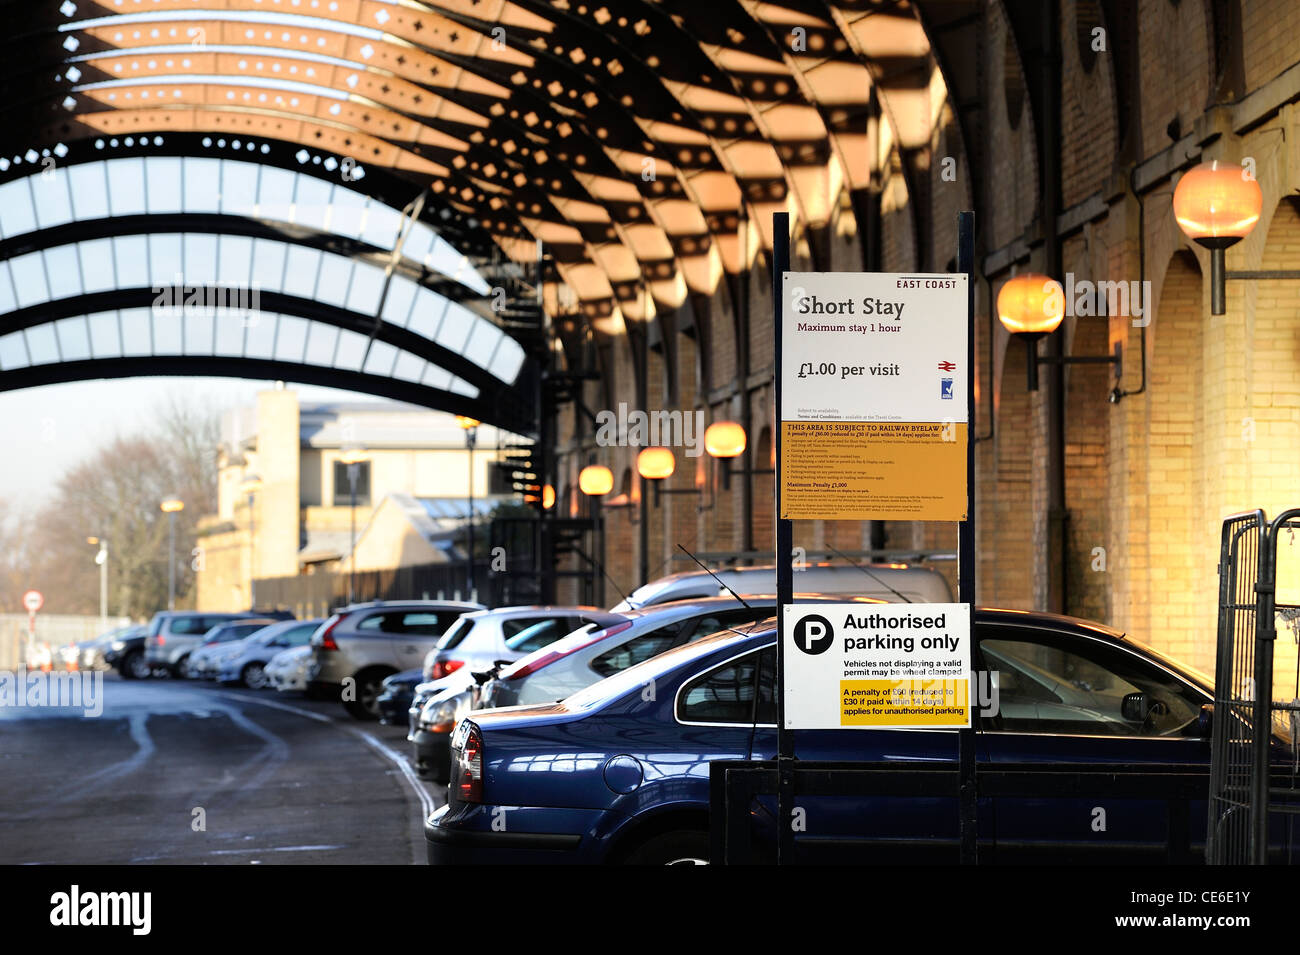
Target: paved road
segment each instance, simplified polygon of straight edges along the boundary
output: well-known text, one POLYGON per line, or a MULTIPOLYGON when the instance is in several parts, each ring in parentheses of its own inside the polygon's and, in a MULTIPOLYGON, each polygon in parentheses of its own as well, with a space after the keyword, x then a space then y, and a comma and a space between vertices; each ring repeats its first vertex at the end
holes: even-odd
POLYGON ((358 723, 339 706, 276 694, 170 680, 124 681, 109 673, 104 680, 103 715, 91 719, 74 710, 0 707, 0 864, 31 863, 108 864, 137 863, 274 864, 424 862, 421 817, 444 798, 441 789, 419 781, 405 760, 408 748, 402 728, 358 723))

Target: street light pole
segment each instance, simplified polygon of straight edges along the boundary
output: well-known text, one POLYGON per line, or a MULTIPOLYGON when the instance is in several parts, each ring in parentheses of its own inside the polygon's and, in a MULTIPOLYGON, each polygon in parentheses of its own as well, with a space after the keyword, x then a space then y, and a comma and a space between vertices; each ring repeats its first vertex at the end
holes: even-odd
POLYGON ((467 523, 468 544, 467 559, 467 599, 473 600, 475 592, 474 575, 474 491, 473 486, 474 478, 473 453, 475 445, 476 430, 480 423, 478 420, 462 415, 457 415, 456 419, 459 426, 465 431, 468 456, 468 481, 467 500, 468 504, 467 523))
POLYGON ((107 630, 107 575, 108 543, 107 539, 98 537, 88 537, 86 543, 100 546, 95 557, 95 563, 100 567, 100 592, 99 596, 100 610, 100 626, 101 632, 107 630))
POLYGON ((160 509, 168 514, 169 528, 169 559, 168 563, 169 577, 168 611, 175 610, 175 522, 176 514, 184 509, 184 502, 174 496, 161 502, 160 509))

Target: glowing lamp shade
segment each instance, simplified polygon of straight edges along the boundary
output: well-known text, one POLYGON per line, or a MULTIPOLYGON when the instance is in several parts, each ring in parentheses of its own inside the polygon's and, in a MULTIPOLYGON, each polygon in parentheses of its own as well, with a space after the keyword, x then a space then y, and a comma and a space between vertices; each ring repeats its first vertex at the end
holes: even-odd
POLYGON ((1179 181, 1173 197, 1173 210, 1179 226, 1188 237, 1207 247, 1231 245, 1251 232, 1260 218, 1263 201, 1261 188, 1253 177, 1248 178, 1245 169, 1240 165, 1213 160, 1199 165, 1186 172, 1179 181))
POLYGON ((1005 328, 1011 333, 1039 336, 1049 334, 1059 326, 1064 316, 1065 305, 1064 292, 1060 284, 1049 277, 1038 273, 1023 273, 1014 277, 1004 284, 998 295, 997 301, 998 317, 1005 328))
POLYGON ((612 472, 609 468, 598 465, 592 465, 582 469, 579 475, 579 486, 581 491, 588 496, 600 496, 609 493, 613 486, 613 477, 612 472))
POLYGON ((179 512, 184 509, 184 502, 177 498, 169 498, 161 502, 160 507, 162 511, 168 513, 179 512))
POLYGON ((542 495, 542 505, 544 509, 549 510, 554 507, 556 499, 556 493, 554 487, 549 484, 543 486, 542 495))
POLYGON ((746 448, 746 434, 744 428, 738 423, 730 421, 720 421, 712 424, 705 430, 705 448, 709 455, 718 458, 731 458, 739 456, 746 448))
POLYGON ((459 427, 465 430, 476 428, 481 424, 481 422, 468 416, 462 415, 456 415, 455 419, 459 427))
POLYGON ((675 467, 675 460, 672 450, 666 447, 647 447, 639 453, 637 459, 637 470, 641 477, 650 480, 666 479, 674 473, 675 467))

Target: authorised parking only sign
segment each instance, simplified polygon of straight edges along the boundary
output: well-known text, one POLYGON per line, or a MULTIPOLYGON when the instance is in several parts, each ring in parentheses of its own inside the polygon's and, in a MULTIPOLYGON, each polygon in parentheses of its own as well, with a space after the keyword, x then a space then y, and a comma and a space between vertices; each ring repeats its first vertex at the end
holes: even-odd
POLYGON ((784 607, 785 723, 788 729, 969 728, 971 667, 970 606, 964 603, 863 605, 857 604, 788 605, 784 607))

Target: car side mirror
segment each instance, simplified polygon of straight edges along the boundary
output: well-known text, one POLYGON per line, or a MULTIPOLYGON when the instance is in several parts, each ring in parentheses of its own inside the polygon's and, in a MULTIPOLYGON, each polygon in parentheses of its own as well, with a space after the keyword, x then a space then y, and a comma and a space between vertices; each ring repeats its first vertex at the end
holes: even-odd
POLYGON ((1145 693, 1136 692, 1124 695, 1121 705, 1121 715, 1126 721, 1138 723, 1145 722, 1150 709, 1150 703, 1145 693))
POLYGON ((1213 725, 1214 705, 1210 702, 1202 705, 1198 718, 1197 725, 1197 735, 1201 738, 1207 739, 1211 738, 1213 725))

